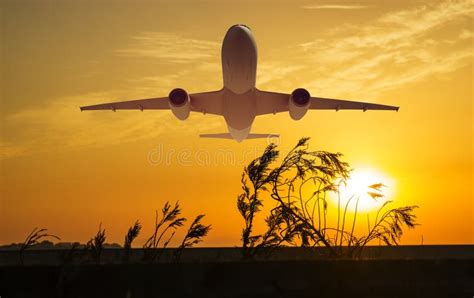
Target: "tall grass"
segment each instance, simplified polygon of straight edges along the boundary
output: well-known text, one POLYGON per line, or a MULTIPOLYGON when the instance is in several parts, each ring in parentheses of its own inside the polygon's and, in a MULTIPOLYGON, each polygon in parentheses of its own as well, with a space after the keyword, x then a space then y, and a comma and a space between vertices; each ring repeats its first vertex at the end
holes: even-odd
POLYGON ((124 248, 124 253, 123 260, 127 262, 129 260, 130 252, 132 245, 133 241, 137 238, 140 232, 142 227, 139 221, 137 220, 134 224, 134 225, 130 227, 125 237, 123 246, 124 248))
MULTIPOLYGON (((185 217, 181 216, 182 211, 178 200, 173 206, 167 201, 161 209, 161 216, 157 210, 155 213, 155 221, 152 234, 147 239, 143 246, 143 261, 152 262, 159 259, 163 252, 163 248, 167 248, 170 244, 174 237, 178 228, 182 227, 186 221, 185 217)), ((79 242, 74 242, 71 247, 62 253, 60 257, 64 263, 71 263, 77 257, 84 262, 91 262, 100 263, 106 239, 105 229, 99 223, 99 228, 95 235, 83 246, 79 242)), ((202 224, 202 220, 205 215, 201 213, 193 220, 180 244, 175 251, 174 256, 179 259, 184 249, 192 247, 196 244, 200 243, 209 233, 211 226, 202 224)), ((34 228, 32 232, 28 235, 20 247, 19 252, 20 263, 24 264, 24 251, 39 244, 46 238, 53 238, 60 240, 58 236, 47 233, 47 229, 42 229, 34 228)), ((134 242, 142 230, 142 224, 137 220, 128 230, 124 238, 123 249, 123 256, 122 261, 129 262, 133 241, 134 242)))
POLYGON ((154 261, 162 255, 158 250, 161 241, 168 231, 172 231, 164 243, 162 248, 166 248, 174 236, 177 228, 181 227, 186 220, 184 217, 180 217, 181 213, 181 209, 179 205, 179 200, 172 208, 171 206, 167 200, 161 211, 161 219, 159 219, 158 211, 155 212, 155 223, 154 227, 153 232, 147 240, 143 246, 144 252, 143 260, 151 262, 154 261))
POLYGON ((84 254, 89 255, 94 262, 99 263, 101 258, 102 253, 104 244, 106 239, 105 229, 102 229, 102 224, 100 224, 97 232, 86 244, 84 248, 84 254))
MULTIPOLYGON (((237 197, 237 207, 244 220, 244 227, 242 231, 242 246, 245 257, 250 257, 261 251, 268 251, 281 246, 326 247, 332 256, 350 255, 374 240, 379 240, 389 245, 398 244, 403 232, 403 227, 413 228, 417 224, 414 210, 418 206, 409 206, 385 210, 390 202, 383 205, 373 225, 368 224, 369 229, 368 234, 358 237, 354 234, 360 198, 355 196, 349 198, 345 206, 341 206, 340 187, 349 178, 351 170, 348 163, 341 160, 343 154, 309 150, 308 138, 303 138, 278 162, 279 152, 274 144, 268 145, 262 155, 251 162, 244 169, 241 180, 243 193, 237 197), (267 228, 265 232, 258 234, 253 232, 254 221, 262 206, 264 196, 276 203, 265 219, 267 228), (337 224, 334 228, 327 225, 328 206, 327 197, 330 192, 338 193, 337 224), (348 223, 348 207, 351 202, 355 202, 355 210, 352 223, 348 223), (311 189, 310 196, 306 195, 308 189, 311 189), (341 249, 347 246, 351 249, 341 249)), ((382 196, 380 191, 382 184, 369 185, 368 193, 374 200, 382 196)))
POLYGON ((43 229, 38 229, 36 226, 28 235, 25 240, 22 244, 19 251, 20 261, 21 264, 24 264, 24 251, 38 244, 43 240, 47 238, 54 238, 58 240, 60 240, 61 239, 57 236, 52 234, 48 234, 47 229, 41 228, 43 229))
POLYGON ((208 234, 211 228, 211 225, 202 225, 201 221, 205 215, 201 214, 196 217, 188 229, 186 234, 180 245, 176 251, 175 255, 177 260, 179 260, 184 249, 189 248, 202 241, 204 237, 208 234))

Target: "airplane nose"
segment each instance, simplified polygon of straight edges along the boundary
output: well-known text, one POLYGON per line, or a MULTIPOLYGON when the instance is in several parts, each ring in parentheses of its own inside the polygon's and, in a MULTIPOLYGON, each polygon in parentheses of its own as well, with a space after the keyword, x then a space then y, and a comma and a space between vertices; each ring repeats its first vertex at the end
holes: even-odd
POLYGON ((236 24, 232 26, 231 26, 228 31, 231 32, 229 31, 241 32, 245 32, 246 30, 250 31, 250 28, 247 26, 243 24, 236 24))
POLYGON ((230 27, 226 35, 226 39, 228 39, 232 43, 245 44, 248 39, 249 41, 249 36, 251 36, 251 32, 248 28, 247 26, 239 24, 230 27))

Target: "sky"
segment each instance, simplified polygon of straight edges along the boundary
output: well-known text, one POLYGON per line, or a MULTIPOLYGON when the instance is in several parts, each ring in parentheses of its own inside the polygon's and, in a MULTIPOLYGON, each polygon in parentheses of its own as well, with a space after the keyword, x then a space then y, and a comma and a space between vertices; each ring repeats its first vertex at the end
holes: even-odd
POLYGON ((181 87, 190 93, 220 89, 223 85, 220 58, 221 44, 228 27, 241 22, 252 29, 258 48, 257 88, 288 93, 299 87, 305 88, 315 96, 357 100, 400 106, 400 112, 310 111, 301 121, 293 121, 287 113, 258 117, 251 132, 280 134, 279 147, 284 154, 303 136, 309 136, 311 149, 341 152, 354 170, 367 169, 380 173, 389 181, 392 206, 420 205, 416 212, 420 226, 404 235, 402 244, 474 244, 473 165, 473 31, 474 1, 316 1, 1 1, 0 197, 0 243, 21 242, 34 227, 45 227, 65 241, 87 241, 97 230, 100 223, 106 229, 107 241, 121 243, 128 227, 138 219, 144 226, 136 245, 142 244, 151 231, 155 213, 167 201, 180 201, 184 215, 190 219, 199 214, 206 214, 204 221, 214 227, 201 246, 239 246, 243 222, 236 208, 236 197, 241 192, 240 177, 244 166, 264 149, 269 140, 250 140, 239 143, 227 140, 199 139, 198 134, 226 132, 224 118, 212 115, 192 114, 187 121, 179 121, 168 111, 79 112, 79 106, 115 101, 166 96, 172 88, 181 87))

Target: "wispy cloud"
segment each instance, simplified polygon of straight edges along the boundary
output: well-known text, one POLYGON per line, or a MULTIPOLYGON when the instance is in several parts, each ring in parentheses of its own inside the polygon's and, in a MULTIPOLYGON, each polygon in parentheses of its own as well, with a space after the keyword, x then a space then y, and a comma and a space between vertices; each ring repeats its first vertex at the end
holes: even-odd
POLYGON ((319 4, 315 4, 311 5, 306 5, 301 8, 308 9, 316 9, 314 10, 320 9, 318 10, 327 9, 325 10, 330 9, 348 10, 365 9, 370 8, 373 6, 365 5, 358 5, 354 4, 350 5, 339 5, 327 4, 323 5, 319 4))
POLYGON ((347 24, 324 34, 321 38, 299 45, 302 55, 314 62, 307 65, 317 65, 317 67, 304 70, 308 77, 319 78, 315 80, 308 80, 305 85, 315 89, 344 95, 348 94, 373 98, 382 91, 426 79, 433 75, 448 73, 473 62, 473 28, 474 2, 470 0, 463 1, 446 1, 436 4, 424 5, 411 9, 389 13, 363 25, 347 24))
MULTIPOLYGON (((199 133, 213 128, 222 126, 223 122, 211 116, 199 117, 192 116, 185 122, 175 119, 170 111, 122 111, 114 112, 104 111, 80 112, 79 107, 87 104, 108 101, 119 98, 116 92, 100 92, 59 98, 40 108, 33 108, 24 110, 11 115, 5 119, 3 124, 5 128, 14 127, 20 133, 10 140, 0 139, 0 160, 32 153, 50 152, 55 150, 74 149, 108 146, 123 143, 151 139, 161 140, 169 134, 178 132, 185 137, 197 137, 199 133)), ((129 99, 138 98, 134 96, 129 99)))
POLYGON ((259 86, 264 88, 268 85, 276 83, 280 85, 284 83, 287 79, 289 74, 293 73, 303 68, 303 66, 299 65, 295 65, 289 64, 286 62, 282 62, 275 61, 271 62, 264 62, 258 65, 257 81, 259 86))
POLYGON ((220 42, 196 39, 184 37, 176 34, 165 32, 141 32, 136 36, 132 37, 129 45, 122 49, 115 50, 118 55, 159 59, 166 62, 173 63, 187 63, 190 61, 196 61, 215 57, 219 52, 220 46, 220 42))
MULTIPOLYGON (((185 122, 176 120, 170 111, 121 111, 113 114, 106 111, 92 112, 80 112, 78 107, 91 104, 151 97, 161 93, 164 97, 179 84, 195 85, 196 77, 193 72, 203 76, 218 72, 219 64, 215 58, 219 53, 220 43, 183 37, 171 33, 155 32, 143 32, 131 38, 130 46, 115 51, 116 55, 151 59, 167 63, 187 63, 186 69, 163 75, 127 78, 135 87, 120 91, 94 92, 74 96, 62 97, 48 100, 46 105, 25 109, 4 117, 2 124, 6 132, 14 129, 19 133, 0 136, 0 160, 34 152, 49 151, 61 148, 101 147, 153 138, 160 139, 169 133, 178 131, 184 136, 192 136, 197 137, 199 133, 222 126, 223 122, 211 116, 200 118, 192 116, 185 122)), ((202 82, 199 86, 203 91, 212 90, 211 83, 202 82)), ((215 85, 220 81, 217 76, 215 85)))
MULTIPOLYGON (((295 82, 316 92, 320 96, 335 96, 356 99, 372 100, 384 91, 452 72, 473 62, 473 28, 474 2, 470 0, 458 1, 445 1, 389 13, 364 24, 347 24, 330 31, 321 33, 320 38, 291 47, 291 58, 259 65, 257 83, 264 88, 273 89, 276 85, 289 91, 296 87, 295 82), (289 77, 298 78, 292 81, 289 77)), ((170 132, 176 132, 188 136, 195 136, 200 132, 219 127, 219 132, 223 127, 223 121, 214 117, 191 116, 187 122, 174 121, 170 111, 90 112, 79 112, 78 106, 117 100, 140 98, 158 94, 167 94, 173 85, 196 72, 214 76, 221 74, 218 59, 220 43, 186 38, 167 33, 146 32, 132 38, 130 45, 116 51, 116 54, 151 59, 158 59, 168 62, 193 64, 182 71, 162 76, 129 79, 137 80, 133 85, 138 87, 125 93, 112 92, 90 93, 51 100, 49 105, 22 110, 3 119, 2 126, 3 131, 15 131, 15 135, 0 135, 0 159, 40 151, 49 151, 61 148, 99 147, 144 139, 160 138, 170 132)), ((208 89, 210 83, 194 80, 187 85, 208 89)))

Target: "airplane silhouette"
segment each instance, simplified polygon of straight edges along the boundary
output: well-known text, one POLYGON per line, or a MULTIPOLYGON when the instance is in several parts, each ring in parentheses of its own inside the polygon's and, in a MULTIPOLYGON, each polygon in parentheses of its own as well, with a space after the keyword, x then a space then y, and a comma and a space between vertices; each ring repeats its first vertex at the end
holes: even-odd
POLYGON ((297 88, 291 94, 263 91, 256 88, 257 51, 256 44, 250 28, 245 25, 238 24, 229 28, 224 38, 222 46, 222 66, 224 87, 220 90, 200 93, 188 94, 184 89, 178 88, 172 90, 167 97, 153 98, 109 103, 80 107, 81 111, 86 110, 165 110, 170 109, 179 120, 186 120, 191 112, 198 112, 223 116, 228 127, 228 133, 208 134, 201 134, 200 137, 233 139, 240 143, 243 139, 259 138, 266 138, 275 134, 256 134, 250 133, 251 126, 256 116, 268 114, 275 114, 281 112, 289 112, 292 119, 299 120, 305 115, 308 109, 325 110, 385 110, 393 110, 398 111, 399 107, 377 104, 326 98, 314 97, 304 88, 297 88))

